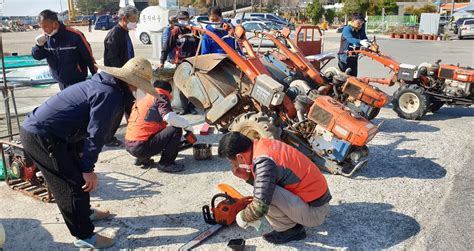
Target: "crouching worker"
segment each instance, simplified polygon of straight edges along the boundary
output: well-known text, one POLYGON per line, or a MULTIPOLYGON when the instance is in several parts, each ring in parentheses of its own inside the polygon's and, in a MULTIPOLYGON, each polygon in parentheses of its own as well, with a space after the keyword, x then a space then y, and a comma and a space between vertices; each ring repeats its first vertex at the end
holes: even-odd
POLYGON ((113 239, 94 233, 94 225, 92 221, 106 218, 111 215, 107 210, 102 211, 91 209, 90 202, 90 193, 98 186, 98 178, 94 171, 95 164, 105 142, 105 138, 113 121, 110 115, 118 113, 118 109, 123 106, 127 93, 134 91, 138 88, 151 93, 155 92, 151 82, 152 78, 152 68, 150 62, 141 58, 133 58, 121 68, 98 66, 102 71, 96 74, 89 80, 72 85, 55 95, 51 97, 27 116, 20 129, 21 142, 27 155, 35 164, 42 173, 71 234, 77 238, 73 245, 80 248, 107 248, 114 244, 113 239))
POLYGON ((184 170, 184 165, 174 163, 181 146, 182 129, 192 132, 192 128, 187 120, 173 112, 171 106, 171 102, 172 98, 171 94, 172 90, 170 83, 162 81, 155 81, 154 86, 159 95, 158 98, 148 94, 143 98, 137 101, 132 109, 127 128, 125 139, 125 148, 132 156, 136 157, 135 165, 140 166, 149 166, 153 164, 151 157, 161 153, 161 158, 157 166, 160 171, 167 172, 179 172, 184 170))
POLYGON ((227 159, 231 162, 233 174, 238 177, 253 185, 254 189, 253 200, 246 208, 238 213, 236 220, 237 224, 243 228, 253 227, 259 230, 261 223, 260 218, 265 216, 274 231, 263 235, 264 239, 271 243, 280 244, 295 240, 300 240, 306 237, 305 227, 314 227, 322 224, 329 212, 329 202, 332 198, 325 178, 315 164, 303 154, 294 148, 280 141, 269 139, 252 140, 238 132, 230 132, 220 140, 218 150, 219 156, 227 159))

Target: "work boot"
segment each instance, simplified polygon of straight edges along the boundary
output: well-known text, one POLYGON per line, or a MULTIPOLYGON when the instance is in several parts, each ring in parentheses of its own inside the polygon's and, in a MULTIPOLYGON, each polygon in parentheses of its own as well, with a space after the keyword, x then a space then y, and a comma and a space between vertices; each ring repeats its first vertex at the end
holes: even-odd
POLYGON ((110 141, 105 143, 105 146, 110 147, 121 147, 123 146, 123 142, 118 139, 115 137, 113 137, 110 141))
POLYGON ((154 160, 150 158, 136 158, 134 164, 136 166, 142 166, 146 168, 148 168, 150 166, 154 164, 154 160))
POLYGON ((108 248, 114 245, 114 240, 110 238, 103 236, 99 234, 94 234, 93 236, 87 239, 79 239, 73 242, 74 246, 78 247, 79 248, 103 249, 108 248))
POLYGON ((102 211, 102 210, 95 209, 91 208, 91 213, 89 217, 91 221, 96 221, 106 219, 110 217, 111 215, 109 211, 107 210, 102 211))
POLYGON ((185 169, 183 164, 176 164, 175 162, 169 163, 165 163, 159 162, 157 166, 157 169, 163 172, 171 173, 175 173, 183 171, 185 169))
POLYGON ((275 244, 283 244, 292 241, 297 240, 301 240, 305 238, 306 238, 306 234, 305 230, 303 226, 297 223, 294 227, 282 232, 273 231, 269 233, 263 235, 263 239, 267 241, 268 242, 275 244))

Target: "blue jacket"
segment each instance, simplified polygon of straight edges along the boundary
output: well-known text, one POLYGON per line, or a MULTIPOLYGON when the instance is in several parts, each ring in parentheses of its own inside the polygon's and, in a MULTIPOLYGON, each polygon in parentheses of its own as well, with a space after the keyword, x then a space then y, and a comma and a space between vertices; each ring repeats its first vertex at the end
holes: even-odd
POLYGON ((93 57, 92 51, 90 46, 83 34, 79 31, 72 28, 66 27, 61 23, 57 33, 51 37, 48 36, 47 43, 43 46, 35 45, 32 49, 32 56, 37 60, 47 59, 51 74, 56 81, 67 86, 86 80, 88 73, 88 67, 92 75, 96 73, 95 61, 93 57))
MULTIPOLYGON (((211 37, 206 34, 203 37, 201 52, 202 55, 214 53, 226 54, 226 53, 211 37)), ((208 25, 207 24, 206 29, 212 32, 221 38, 229 34, 228 33, 228 32, 220 30, 216 30, 212 25, 208 25)), ((224 40, 231 48, 236 49, 241 55, 242 53, 238 45, 236 48, 235 39, 230 37, 229 37, 224 39, 224 40)))
POLYGON ((123 105, 126 86, 118 83, 112 76, 103 72, 94 75, 91 79, 71 86, 58 93, 50 98, 40 106, 36 108, 27 116, 22 125, 26 131, 42 136, 56 138, 65 143, 76 143, 84 140, 83 153, 81 168, 82 172, 88 172, 92 171, 103 146, 106 135, 110 130, 111 122, 118 109, 122 109, 123 105))
POLYGON ((343 29, 341 38, 339 54, 339 60, 343 62, 343 63, 347 63, 347 52, 351 46, 361 47, 360 41, 366 39, 368 39, 366 34, 365 27, 365 23, 359 31, 354 30, 351 25, 346 25, 343 29))

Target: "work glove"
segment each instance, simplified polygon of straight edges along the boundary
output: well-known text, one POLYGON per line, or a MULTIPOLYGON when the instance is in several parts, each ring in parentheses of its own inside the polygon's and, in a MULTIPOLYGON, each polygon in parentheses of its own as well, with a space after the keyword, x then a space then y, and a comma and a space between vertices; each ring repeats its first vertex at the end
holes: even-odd
POLYGON ((366 39, 362 40, 361 39, 360 43, 362 47, 369 48, 370 44, 370 42, 366 39))
POLYGON ((247 222, 243 220, 243 210, 239 212, 236 217, 236 221, 239 226, 240 227, 246 229, 251 226, 251 227, 255 228, 256 231, 260 231, 261 226, 262 224, 261 220, 251 221, 253 222, 247 222))
POLYGON ((171 112, 167 114, 162 118, 171 126, 181 128, 187 131, 192 131, 193 129, 189 122, 184 118, 180 116, 174 112, 171 112))
POLYGON ((38 35, 35 39, 36 39, 36 45, 41 46, 45 46, 43 45, 47 42, 47 38, 45 34, 40 34, 42 35, 38 35))

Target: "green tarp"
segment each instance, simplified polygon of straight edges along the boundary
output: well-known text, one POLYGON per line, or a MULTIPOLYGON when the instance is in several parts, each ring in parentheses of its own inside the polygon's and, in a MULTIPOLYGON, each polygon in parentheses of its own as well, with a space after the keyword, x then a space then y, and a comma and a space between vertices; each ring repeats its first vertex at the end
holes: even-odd
MULTIPOLYGON (((47 65, 47 64, 46 60, 41 60, 39 61, 35 59, 30 55, 26 55, 28 56, 6 56, 4 60, 5 60, 5 63, 6 69, 11 69, 15 68, 28 67, 36 66, 47 65)), ((0 70, 3 66, 0 61, 0 70)))

